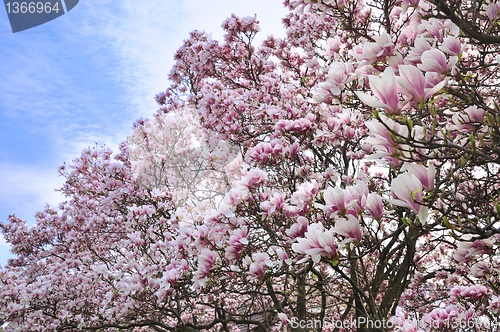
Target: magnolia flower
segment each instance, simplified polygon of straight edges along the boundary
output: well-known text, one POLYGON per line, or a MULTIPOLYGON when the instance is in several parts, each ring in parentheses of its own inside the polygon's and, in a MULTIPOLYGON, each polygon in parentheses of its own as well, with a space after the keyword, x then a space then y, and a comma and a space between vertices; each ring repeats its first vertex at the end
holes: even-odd
POLYGON ((333 57, 340 49, 341 45, 341 41, 339 37, 337 36, 336 36, 332 38, 328 38, 326 42, 326 51, 323 52, 324 55, 329 57, 333 57))
POLYGON ((362 236, 360 225, 358 219, 352 215, 348 215, 347 218, 339 218, 336 222, 333 230, 337 233, 346 237, 346 243, 355 241, 356 242, 361 242, 362 236))
POLYGON ((265 217, 269 215, 271 215, 277 210, 281 209, 283 206, 284 201, 284 197, 280 194, 276 193, 268 200, 260 203, 260 206, 263 211, 262 214, 265 217))
MULTIPOLYGON (((337 243, 334 237, 334 232, 331 230, 325 230, 321 223, 315 223, 308 226, 308 230, 305 234, 305 238, 299 238, 297 243, 292 244, 292 249, 296 252, 310 256, 315 263, 317 263, 321 260, 321 256, 325 256, 331 258, 337 254, 337 243)), ((304 259, 308 260, 309 258, 304 259)))
POLYGON ((422 187, 428 191, 432 191, 434 188, 435 168, 433 164, 430 164, 428 168, 427 168, 422 165, 414 163, 408 163, 403 166, 402 170, 408 171, 408 174, 416 176, 422 185, 422 187))
POLYGON ((379 221, 382 217, 384 212, 383 206, 383 202, 382 197, 375 193, 371 193, 367 196, 366 200, 366 204, 365 206, 368 211, 369 211, 371 216, 379 221))
POLYGON ((421 57, 424 52, 429 50, 432 48, 428 41, 424 38, 423 37, 419 37, 415 39, 414 43, 414 47, 412 47, 405 58, 405 63, 410 64, 416 64, 421 62, 421 57))
POLYGON ((131 240, 134 245, 139 246, 143 245, 145 242, 143 238, 142 240, 141 233, 139 232, 133 232, 135 233, 130 233, 127 235, 130 240, 131 240))
POLYGON ((495 295, 492 297, 489 305, 488 308, 492 313, 496 313, 496 314, 500 313, 500 297, 499 297, 495 295))
POLYGON ((403 16, 406 12, 409 6, 417 6, 419 4, 420 0, 403 0, 402 2, 401 9, 402 9, 401 13, 403 16))
POLYGON ((460 54, 461 50, 461 45, 462 45, 459 39, 455 37, 449 36, 444 39, 442 44, 440 47, 441 50, 451 56, 456 56, 460 54))
POLYGON ((278 317, 283 325, 289 324, 288 323, 288 318, 286 314, 282 313, 278 313, 278 317))
POLYGON ((314 103, 323 102, 330 102, 334 96, 339 96, 346 85, 356 78, 354 67, 351 63, 335 62, 330 65, 326 82, 320 83, 319 88, 315 91, 313 96, 310 101, 314 103))
POLYGON ((475 105, 474 105, 465 109, 465 111, 467 114, 471 122, 483 122, 486 115, 486 111, 483 109, 479 108, 475 105))
POLYGON ((423 199, 422 190, 422 185, 418 178, 414 174, 403 173, 391 181, 391 188, 393 195, 397 196, 398 199, 393 199, 387 200, 392 204, 412 209, 417 215, 422 224, 426 224, 428 213, 428 207, 421 205, 423 199))
POLYGON ((346 187, 345 202, 347 203, 346 208, 346 213, 351 215, 357 216, 361 213, 366 203, 366 197, 369 192, 368 186, 363 182, 358 180, 355 185, 346 187))
POLYGON ((472 298, 479 299, 488 293, 488 290, 485 286, 481 285, 474 285, 470 286, 456 286, 451 289, 450 293, 450 297, 455 298, 461 297, 468 298, 472 298))
POLYGON ((295 205, 301 210, 304 208, 305 204, 309 202, 312 198, 314 196, 319 192, 319 188, 318 184, 314 179, 310 182, 306 182, 299 185, 296 192, 294 192, 291 199, 290 198, 290 203, 295 205))
POLYGON ((220 259, 219 255, 215 252, 208 249, 204 249, 198 257, 198 268, 194 276, 193 280, 194 282, 193 287, 196 289, 203 288, 208 280, 208 276, 210 276, 212 268, 217 264, 220 259))
POLYGON ((345 208, 345 202, 344 197, 345 191, 339 187, 335 187, 335 188, 330 187, 328 188, 323 193, 323 197, 325 201, 327 210, 328 209, 332 207, 333 211, 339 211, 341 215, 342 214, 345 208))
POLYGON ((457 130, 463 132, 469 132, 473 131, 474 127, 471 123, 478 122, 480 123, 483 122, 487 112, 483 109, 479 108, 475 105, 469 107, 464 110, 467 115, 460 113, 456 113, 452 115, 453 124, 448 126, 448 130, 452 131, 453 130, 457 130))
POLYGON ((250 194, 248 188, 245 186, 239 186, 236 188, 234 188, 229 191, 226 195, 224 199, 224 203, 229 206, 236 206, 241 202, 248 198, 250 194))
POLYGON ((325 89, 329 89, 331 93, 338 96, 344 88, 346 83, 348 83, 355 78, 353 65, 349 63, 335 62, 331 64, 328 74, 327 81, 319 86, 325 89))
POLYGON ((378 99, 361 92, 356 92, 357 95, 362 102, 372 107, 385 109, 389 115, 398 114, 400 113, 401 107, 398 96, 397 91, 396 77, 392 68, 388 67, 384 71, 381 78, 373 75, 368 75, 371 89, 378 99))
POLYGON ((231 236, 230 235, 229 244, 226 250, 225 257, 230 261, 234 260, 239 258, 243 250, 244 245, 248 244, 248 230, 247 226, 244 226, 239 229, 235 230, 231 236))
POLYGON ((249 270, 249 273, 253 276, 259 278, 263 276, 264 274, 264 270, 262 266, 260 264, 256 263, 251 263, 249 270))
POLYGON ((444 87, 446 81, 444 80, 439 83, 431 88, 426 88, 426 79, 421 71, 417 67, 410 65, 399 65, 399 72, 401 77, 396 78, 398 85, 402 88, 402 92, 406 95, 412 98, 414 104, 424 103, 432 96, 444 87))
POLYGON ((274 250, 280 260, 279 263, 280 268, 282 266, 282 262, 284 262, 289 265, 293 264, 292 263, 292 261, 288 255, 286 251, 285 251, 281 248, 277 247, 279 248, 274 248, 274 250))
POLYGON ((225 170, 228 174, 232 174, 235 173, 242 167, 243 163, 243 159, 241 153, 239 153, 235 159, 234 159, 229 163, 225 166, 225 170))
POLYGON ((489 19, 492 21, 498 18, 500 14, 500 2, 490 2, 486 8, 486 13, 489 19))
POLYGON ((481 278, 488 274, 489 272, 489 267, 484 260, 473 265, 470 270, 472 276, 477 278, 481 278))
MULTIPOLYGON (((425 328, 426 331, 431 329, 434 330, 449 330, 451 323, 456 321, 461 322, 468 324, 469 320, 471 320, 474 315, 474 310, 470 309, 466 311, 460 309, 454 305, 450 305, 444 308, 436 308, 427 314, 423 315, 421 323, 423 328, 425 328)), ((413 328, 407 331, 417 331, 414 326, 413 328)), ((422 329, 417 330, 419 331, 423 331, 422 329)))
POLYGON ((303 236, 306 231, 307 231, 308 227, 308 221, 305 217, 301 216, 300 215, 297 219, 297 223, 293 224, 290 228, 290 229, 286 230, 286 234, 291 238, 297 238, 303 236))
POLYGON ((494 239, 479 239, 472 242, 459 242, 456 250, 453 256, 454 259, 459 262, 463 262, 470 261, 474 255, 487 253, 490 250, 489 247, 494 241, 494 239))
POLYGON ((421 60, 421 64, 417 65, 419 69, 428 72, 435 72, 439 74, 443 74, 445 72, 455 64, 458 59, 457 57, 453 57, 448 64, 444 53, 437 49, 432 49, 422 53, 421 60))
POLYGON ((248 186, 251 187, 255 187, 264 183, 267 177, 266 172, 265 174, 262 170, 255 168, 250 170, 247 174, 248 186))
POLYGON ((269 155, 272 155, 273 151, 273 149, 270 143, 268 142, 261 142, 254 147, 249 149, 245 155, 245 161, 249 161, 253 160, 260 161, 267 163, 269 159, 269 155))
POLYGON ((426 31, 428 32, 435 38, 440 42, 442 42, 444 36, 447 29, 446 24, 443 20, 439 20, 434 18, 430 18, 430 19, 423 21, 422 22, 419 26, 419 30, 426 31))
POLYGON ((393 141, 393 137, 389 128, 393 130, 399 135, 403 137, 407 137, 409 132, 407 125, 402 125, 394 121, 383 114, 380 114, 380 119, 374 119, 365 123, 366 127, 369 129, 370 137, 365 140, 365 143, 373 145, 377 152, 367 157, 370 159, 384 159, 388 161, 390 166, 395 166, 401 164, 401 161, 397 158, 393 156, 397 150, 402 150, 407 148, 407 146, 396 143, 393 141))
POLYGON ((386 56, 391 54, 394 48, 394 44, 392 43, 391 36, 384 31, 381 35, 375 38, 376 43, 364 43, 363 46, 362 52, 354 55, 358 60, 366 60, 370 63, 372 63, 378 59, 386 56))
POLYGON ((250 265, 249 269, 249 273, 255 278, 259 278, 263 276, 265 271, 263 270, 266 268, 273 266, 273 262, 270 259, 269 255, 266 253, 259 252, 257 253, 252 254, 252 258, 253 262, 250 265))

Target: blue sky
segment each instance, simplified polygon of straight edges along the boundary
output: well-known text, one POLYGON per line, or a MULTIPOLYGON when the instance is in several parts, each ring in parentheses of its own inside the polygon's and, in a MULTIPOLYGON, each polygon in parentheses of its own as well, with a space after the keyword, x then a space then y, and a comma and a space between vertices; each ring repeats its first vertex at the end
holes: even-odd
MULTIPOLYGON (((166 0, 80 0, 79 4, 67 14, 40 26, 13 34, 5 10, 0 8, 0 218, 4 222, 9 214, 15 214, 33 224, 35 213, 48 204, 55 206, 64 199, 54 190, 62 185, 64 179, 58 176, 58 167, 78 156, 82 149, 96 144, 109 146, 116 152, 118 144, 131 134, 132 123, 139 117, 151 117, 157 108, 153 98, 156 94, 170 86, 167 77, 173 64, 173 55, 191 30, 199 29, 212 33, 213 38, 221 40, 223 32, 220 26, 224 19, 234 13, 240 17, 257 15, 262 29, 260 40, 271 34, 281 37, 285 34, 280 20, 287 13, 279 0, 188 0, 184 1, 166 0)), ((10 256, 9 248, 0 236, 0 264, 4 265, 10 256)))

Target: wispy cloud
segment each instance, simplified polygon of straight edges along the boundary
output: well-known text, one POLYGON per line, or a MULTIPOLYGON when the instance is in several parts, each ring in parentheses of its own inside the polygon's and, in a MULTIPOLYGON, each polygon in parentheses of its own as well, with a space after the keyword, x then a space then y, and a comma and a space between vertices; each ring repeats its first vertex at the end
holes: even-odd
POLYGON ((54 190, 61 187, 63 182, 63 178, 58 176, 52 169, 42 169, 38 166, 16 165, 0 162, 0 188, 4 188, 0 192, 0 218, 3 222, 9 214, 15 214, 24 219, 33 219, 35 211, 42 210, 46 203, 55 206, 63 200, 63 196, 54 190))
MULTIPOLYGON (((222 21, 233 13, 240 16, 258 15, 263 31, 260 41, 269 34, 283 35, 281 18, 286 14, 279 1, 259 0, 189 0, 143 0, 96 0, 82 1, 69 13, 47 24, 32 29, 43 33, 0 34, 0 61, 3 65, 0 77, 0 194, 0 220, 5 221, 6 215, 14 213, 24 219, 32 220, 35 212, 41 210, 46 202, 55 205, 64 199, 53 189, 60 187, 64 179, 58 176, 57 167, 77 157, 82 149, 94 145, 106 145, 116 151, 119 143, 130 135, 132 122, 139 117, 150 117, 157 109, 153 96, 169 87, 168 75, 173 64, 173 55, 191 30, 198 29, 212 33, 214 38, 221 40, 223 33, 220 27, 222 21)), ((5 247, 4 239, 0 237, 0 246, 5 247)), ((0 249, 0 264, 4 256, 0 249)))
MULTIPOLYGON (((89 11, 94 13, 94 19, 100 22, 102 37, 110 43, 118 61, 118 66, 115 73, 120 81, 126 83, 127 95, 132 105, 136 107, 137 117, 151 115, 157 107, 153 99, 157 93, 166 89, 169 84, 167 77, 174 63, 173 56, 191 30, 204 30, 212 34, 214 38, 221 40, 223 35, 221 24, 224 19, 234 13, 240 16, 250 16, 257 15, 263 30, 260 40, 264 39, 268 34, 274 33, 280 36, 284 35, 281 18, 287 13, 280 2, 260 1, 252 1, 216 0, 208 2, 204 0, 179 1, 173 0, 152 0, 146 1, 122 0, 115 6, 108 6, 103 12, 102 8, 89 3, 89 11)), ((92 29, 87 27, 87 32, 91 33, 92 29)))

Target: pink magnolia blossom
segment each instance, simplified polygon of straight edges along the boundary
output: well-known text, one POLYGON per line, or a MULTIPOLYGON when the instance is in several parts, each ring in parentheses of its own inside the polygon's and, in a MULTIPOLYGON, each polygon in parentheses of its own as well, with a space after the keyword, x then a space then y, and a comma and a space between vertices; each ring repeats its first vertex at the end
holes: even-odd
POLYGON ((204 249, 198 257, 198 268, 194 276, 193 280, 194 282, 193 287, 197 288, 204 288, 208 280, 208 276, 211 274, 211 270, 217 265, 220 260, 219 255, 215 252, 208 249, 204 249))
MULTIPOLYGON (((387 319, 396 307, 395 331, 447 331, 446 320, 472 318, 498 314, 500 305, 495 284, 500 267, 498 230, 496 204, 500 182, 497 178, 499 142, 498 121, 494 103, 498 101, 498 44, 486 44, 454 25, 441 8, 426 0, 389 1, 386 16, 374 10, 381 2, 336 0, 288 0, 283 2, 289 11, 284 20, 286 38, 269 36, 259 43, 257 19, 232 16, 223 23, 224 39, 219 42, 201 30, 191 33, 175 55, 175 65, 169 77, 173 85, 156 97, 161 109, 152 120, 137 120, 133 135, 122 145, 115 160, 107 149, 86 149, 72 165, 60 169, 66 180, 62 189, 66 200, 56 209, 47 207, 36 216, 36 225, 31 226, 12 215, 0 228, 15 257, 0 272, 0 331, 152 330, 286 330, 293 315, 316 321, 320 313, 334 321, 359 317, 387 319), (410 320, 419 314, 429 324, 417 330, 410 320), (416 213, 420 223, 402 226, 405 216, 413 221, 416 213), (475 148, 470 144, 470 134, 478 139, 475 148), (444 214, 451 222, 443 225, 444 214)), ((467 4, 453 7, 455 16, 474 21, 484 34, 497 35, 498 2, 489 0, 476 10, 467 4)))
POLYGON ((334 212, 338 212, 343 215, 345 208, 345 191, 339 187, 330 187, 322 193, 326 204, 325 208, 334 212))
POLYGON ((474 309, 463 310, 459 307, 455 305, 449 305, 444 308, 434 308, 431 312, 424 315, 421 322, 423 326, 417 326, 419 327, 423 327, 427 330, 433 329, 434 330, 446 330, 454 326, 449 322, 463 322, 464 325, 471 324, 474 314, 474 309))
POLYGON ((363 103, 375 108, 382 108, 386 110, 389 115, 400 113, 401 107, 397 91, 396 77, 392 68, 388 67, 384 71, 381 78, 373 75, 368 75, 371 91, 379 98, 377 99, 361 92, 357 92, 357 95, 363 103))
POLYGON ((288 318, 286 314, 282 313, 278 313, 278 318, 279 318, 282 325, 287 325, 288 323, 288 318))
POLYGON ((293 224, 290 228, 286 230, 286 234, 291 238, 296 238, 304 236, 304 235, 307 230, 309 225, 308 221, 305 217, 301 216, 297 217, 297 222, 293 224))
POLYGON ((456 250, 452 257, 459 262, 465 262, 469 261, 476 255, 484 254, 490 252, 490 248, 494 239, 485 239, 483 240, 479 239, 472 242, 459 242, 456 250))
POLYGON ((248 244, 248 228, 244 225, 242 228, 234 231, 229 240, 229 244, 226 250, 225 256, 230 262, 240 257, 242 253, 244 246, 248 244))
POLYGON ((442 42, 445 34, 446 28, 446 23, 442 21, 444 20, 439 20, 434 18, 430 18, 429 20, 424 21, 419 25, 419 29, 425 31, 426 31, 432 35, 438 40, 436 41, 442 42))
POLYGON ((249 272, 253 277, 260 278, 264 275, 264 269, 262 265, 254 262, 250 264, 249 271, 249 272))
POLYGON ((247 187, 242 185, 235 188, 231 189, 226 195, 224 199, 224 203, 229 206, 235 206, 247 199, 249 195, 249 191, 247 187))
POLYGON ((500 2, 496 1, 494 2, 490 2, 486 8, 486 13, 489 19, 492 21, 496 20, 500 15, 500 2))
POLYGON ((291 265, 293 262, 292 260, 286 251, 281 248, 274 248, 274 250, 279 259, 280 259, 279 263, 280 267, 284 261, 287 265, 291 265))
POLYGON ((303 209, 312 199, 319 191, 318 184, 314 179, 313 181, 304 183, 298 186, 297 191, 295 191, 290 200, 290 202, 298 207, 299 209, 303 209))
POLYGON ((382 159, 387 160, 389 165, 396 166, 401 164, 401 161, 395 156, 400 149, 406 148, 407 147, 393 141, 393 136, 388 128, 390 128, 403 137, 408 137, 408 128, 406 125, 402 125, 394 121, 383 114, 380 114, 380 120, 376 119, 366 122, 365 126, 369 129, 370 137, 364 141, 375 148, 375 153, 369 156, 370 159, 382 159))
POLYGON ((254 168, 250 170, 247 174, 248 184, 251 187, 258 186, 262 184, 266 181, 267 175, 262 170, 254 168))
POLYGON ((435 72, 439 74, 442 74, 455 65, 457 58, 455 57, 452 58, 448 64, 448 62, 444 54, 440 50, 436 49, 432 49, 422 53, 421 60, 421 64, 417 64, 418 68, 426 72, 435 72))
POLYGON ((241 153, 239 153, 236 158, 235 158, 229 163, 225 166, 225 169, 228 174, 236 173, 243 165, 243 159, 241 153))
POLYGON ((403 166, 402 170, 406 170, 410 175, 415 175, 421 183, 423 188, 428 191, 432 191, 434 189, 434 185, 435 173, 436 173, 434 165, 430 164, 427 168, 422 165, 414 163, 408 163, 403 166))
POLYGON ((482 261, 480 262, 478 262, 472 266, 470 270, 472 276, 478 278, 482 278, 488 274, 489 274, 490 270, 488 265, 486 262, 482 261))
POLYGON ((369 211, 371 216, 376 219, 379 220, 381 219, 384 213, 384 209, 383 202, 382 198, 376 193, 371 193, 367 196, 366 200, 366 204, 365 206, 368 211, 369 211))
POLYGON ((405 63, 410 64, 417 64, 421 62, 421 58, 423 53, 429 50, 432 48, 428 41, 424 38, 423 37, 419 37, 415 39, 414 43, 414 47, 411 48, 408 54, 405 58, 405 63))
POLYGON ((334 230, 325 230, 321 223, 315 223, 309 225, 306 233, 304 234, 305 238, 299 238, 297 243, 292 244, 292 248, 295 252, 309 256, 317 264, 321 259, 321 255, 330 258, 335 256, 337 252, 337 242, 334 237, 334 230))
POLYGON ((359 242, 362 240, 362 236, 360 224, 358 220, 355 216, 348 214, 346 218, 341 218, 337 219, 335 223, 335 227, 333 228, 334 232, 346 237, 346 242, 353 242, 351 241, 359 242))
POLYGON ((459 297, 467 298, 471 298, 478 299, 488 294, 488 290, 485 286, 481 285, 473 285, 471 286, 456 286, 451 289, 450 293, 450 297, 452 297, 452 300, 459 297))
MULTIPOLYGON (((328 92, 336 96, 340 95, 341 91, 344 89, 345 85, 352 81, 355 78, 353 65, 349 63, 339 62, 335 62, 330 65, 326 82, 319 84, 319 88, 328 92)), ((317 94, 313 99, 317 101, 323 101, 317 94)))
POLYGON ((483 122, 485 118, 486 112, 484 109, 480 108, 479 108, 475 105, 467 107, 464 111, 467 113, 467 114, 471 122, 483 122))
POLYGON ((479 108, 475 105, 469 107, 464 110, 466 114, 460 113, 453 113, 452 118, 453 124, 449 124, 448 129, 451 130, 456 130, 461 132, 468 133, 474 130, 474 126, 476 122, 480 123, 484 121, 486 113, 484 109, 479 108))
POLYGON ((340 38, 337 36, 336 36, 332 38, 328 38, 326 42, 326 50, 324 53, 325 56, 332 57, 340 50, 341 42, 340 38))
POLYGON ((451 36, 447 36, 449 37, 444 38, 442 45, 440 47, 441 50, 451 56, 457 56, 461 53, 462 44, 458 38, 451 36))
POLYGON ((365 206, 366 202, 366 197, 369 192, 367 185, 362 181, 357 181, 355 185, 350 186, 346 187, 345 192, 346 209, 347 214, 351 214, 357 217, 361 213, 365 206))
POLYGON ((250 264, 249 271, 251 277, 256 278, 261 278, 264 274, 266 269, 273 266, 273 262, 271 261, 269 256, 267 253, 259 252, 257 253, 253 253, 252 256, 252 263, 250 264))
POLYGON ((276 193, 268 200, 260 203, 260 207, 263 211, 262 213, 263 217, 274 214, 277 211, 281 209, 284 205, 284 198, 281 194, 277 193, 276 193))
POLYGON ((412 209, 417 215, 421 223, 424 224, 427 222, 428 211, 428 207, 420 204, 423 202, 422 185, 419 179, 415 175, 404 173, 399 175, 391 181, 391 192, 398 198, 387 200, 391 203, 400 206, 412 209))
POLYGON ((372 63, 378 59, 385 57, 391 54, 394 48, 394 45, 391 39, 391 36, 384 31, 381 35, 376 37, 374 43, 370 42, 368 43, 364 43, 361 54, 355 54, 355 57, 360 60, 364 60, 369 63, 372 63))
POLYGON ((426 88, 427 83, 425 78, 421 71, 417 67, 410 65, 400 65, 399 68, 400 77, 396 78, 398 84, 401 88, 404 94, 411 96, 414 104, 418 105, 420 102, 425 103, 429 98, 435 94, 445 86, 446 82, 445 80, 435 85, 431 88, 426 88))
POLYGON ((488 308, 491 312, 496 314, 500 313, 500 297, 499 297, 495 295, 491 298, 488 308))

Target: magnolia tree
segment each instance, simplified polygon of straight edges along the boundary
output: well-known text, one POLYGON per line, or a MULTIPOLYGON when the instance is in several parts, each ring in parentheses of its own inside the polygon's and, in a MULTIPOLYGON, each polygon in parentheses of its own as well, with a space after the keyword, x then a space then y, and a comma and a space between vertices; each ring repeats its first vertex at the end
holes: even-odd
POLYGON ((500 1, 404 0, 400 1, 287 0, 286 38, 267 37, 259 46, 252 43, 259 30, 257 19, 232 16, 224 21, 225 39, 219 43, 205 33, 194 31, 177 52, 170 78, 174 84, 156 97, 161 109, 152 120, 140 120, 114 161, 108 149, 86 149, 73 165, 60 169, 67 180, 62 190, 68 199, 56 209, 47 208, 37 215, 37 224, 31 228, 14 216, 0 226, 16 257, 0 271, 0 322, 4 331, 423 331, 496 331, 500 314, 500 168, 499 46, 500 1))

